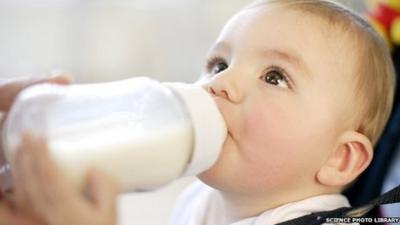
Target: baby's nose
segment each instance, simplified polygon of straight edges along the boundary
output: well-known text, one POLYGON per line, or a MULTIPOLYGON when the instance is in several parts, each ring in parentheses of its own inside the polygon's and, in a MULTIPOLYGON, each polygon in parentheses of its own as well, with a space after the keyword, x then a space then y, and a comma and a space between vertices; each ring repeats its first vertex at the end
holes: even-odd
POLYGON ((243 91, 239 85, 239 81, 235 79, 236 78, 232 76, 230 77, 225 74, 221 73, 212 78, 212 80, 207 84, 206 89, 211 95, 224 98, 229 101, 233 102, 234 103, 238 103, 242 101, 243 95, 243 91))

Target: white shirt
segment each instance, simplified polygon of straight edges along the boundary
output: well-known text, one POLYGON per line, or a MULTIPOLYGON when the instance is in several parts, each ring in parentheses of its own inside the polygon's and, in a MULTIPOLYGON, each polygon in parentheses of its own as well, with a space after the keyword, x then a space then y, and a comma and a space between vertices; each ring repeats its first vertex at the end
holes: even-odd
POLYGON ((216 190, 199 181, 197 181, 184 191, 184 192, 179 198, 170 225, 270 225, 289 220, 315 212, 321 211, 332 210, 337 208, 350 206, 346 197, 340 194, 322 195, 287 204, 265 211, 257 216, 248 218, 229 224, 223 221, 224 216, 222 216, 221 203, 216 196, 216 190))

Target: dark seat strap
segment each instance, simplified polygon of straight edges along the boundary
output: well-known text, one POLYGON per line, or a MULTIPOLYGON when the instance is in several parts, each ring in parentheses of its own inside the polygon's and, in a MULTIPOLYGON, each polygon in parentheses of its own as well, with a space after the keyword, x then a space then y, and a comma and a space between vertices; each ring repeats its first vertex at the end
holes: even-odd
POLYGON ((297 218, 284 222, 277 224, 280 225, 320 225, 327 222, 326 221, 327 218, 338 218, 357 217, 361 217, 377 206, 386 204, 399 203, 400 201, 400 185, 395 188, 383 194, 364 205, 357 207, 344 207, 340 208, 330 211, 326 211, 314 213, 297 218))

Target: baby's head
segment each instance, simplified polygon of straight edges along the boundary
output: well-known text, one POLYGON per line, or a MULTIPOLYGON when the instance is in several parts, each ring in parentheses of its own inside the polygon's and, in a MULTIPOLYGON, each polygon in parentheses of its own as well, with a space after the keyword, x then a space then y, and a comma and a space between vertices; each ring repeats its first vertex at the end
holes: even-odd
POLYGON ((394 87, 394 71, 390 55, 384 43, 366 22, 350 11, 332 2, 316 0, 271 0, 256 2, 235 15, 226 25, 209 53, 207 67, 201 81, 213 95, 226 121, 229 132, 219 159, 213 167, 198 177, 206 183, 227 194, 251 197, 267 202, 272 206, 320 194, 337 193, 354 180, 369 164, 373 155, 373 147, 387 122, 392 106, 394 87))

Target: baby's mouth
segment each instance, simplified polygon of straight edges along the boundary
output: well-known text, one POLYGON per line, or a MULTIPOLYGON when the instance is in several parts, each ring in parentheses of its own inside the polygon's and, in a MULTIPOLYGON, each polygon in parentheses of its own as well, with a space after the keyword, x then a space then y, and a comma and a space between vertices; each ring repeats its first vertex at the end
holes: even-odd
POLYGON ((231 138, 232 140, 236 140, 235 139, 231 132, 228 130, 227 135, 227 139, 228 137, 231 138))

